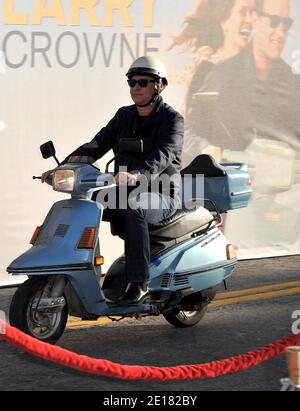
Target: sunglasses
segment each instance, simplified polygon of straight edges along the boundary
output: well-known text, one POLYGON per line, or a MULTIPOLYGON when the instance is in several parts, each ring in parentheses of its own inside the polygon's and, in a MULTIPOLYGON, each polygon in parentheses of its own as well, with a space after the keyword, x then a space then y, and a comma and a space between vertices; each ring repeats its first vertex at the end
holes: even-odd
POLYGON ((130 88, 133 88, 138 84, 140 87, 145 88, 147 87, 149 83, 155 83, 155 80, 143 79, 136 80, 134 79, 128 79, 127 81, 130 88))
POLYGON ((275 29, 279 27, 282 22, 283 26, 283 27, 285 31, 289 31, 292 26, 294 22, 294 21, 292 18, 288 17, 283 17, 276 15, 272 15, 261 11, 257 12, 262 16, 264 17, 268 17, 270 20, 270 24, 273 29, 275 29))

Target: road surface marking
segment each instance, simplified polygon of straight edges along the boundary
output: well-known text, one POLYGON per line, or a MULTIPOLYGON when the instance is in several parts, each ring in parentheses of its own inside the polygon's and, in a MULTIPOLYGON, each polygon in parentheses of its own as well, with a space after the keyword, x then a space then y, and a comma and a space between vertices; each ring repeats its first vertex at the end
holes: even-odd
MULTIPOLYGON (((68 329, 89 328, 95 326, 107 325, 113 323, 111 322, 113 321, 106 317, 100 317, 98 320, 94 321, 89 321, 81 320, 78 318, 69 316, 68 318, 67 329, 68 329)), ((117 319, 120 317, 113 317, 117 319)))
POLYGON ((267 292, 258 293, 256 294, 244 295, 231 298, 218 299, 212 302, 209 307, 214 308, 212 307, 216 307, 246 302, 261 300, 276 298, 280 297, 291 296, 300 294, 300 287, 295 287, 297 288, 291 288, 282 290, 267 292))
POLYGON ((262 293, 275 290, 282 290, 291 288, 300 287, 300 281, 294 281, 296 282, 291 282, 275 284, 260 287, 256 288, 245 289, 243 290, 229 291, 222 293, 217 293, 216 299, 214 300, 218 300, 227 298, 236 297, 244 295, 248 295, 253 294, 262 293))

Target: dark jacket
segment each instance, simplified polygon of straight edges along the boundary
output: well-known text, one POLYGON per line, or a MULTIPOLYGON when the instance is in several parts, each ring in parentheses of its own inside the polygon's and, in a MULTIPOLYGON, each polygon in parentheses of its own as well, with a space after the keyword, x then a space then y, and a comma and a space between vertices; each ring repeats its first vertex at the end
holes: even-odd
MULTIPOLYGON (((99 131, 91 142, 83 145, 73 152, 70 156, 85 156, 92 157, 95 161, 102 158, 111 148, 115 155, 118 153, 119 139, 124 138, 138 138, 143 140, 144 150, 142 156, 138 158, 129 154, 119 156, 115 162, 115 174, 118 173, 120 166, 126 166, 129 172, 136 172, 146 175, 149 183, 153 180, 153 176, 165 174, 171 177, 180 177, 182 148, 184 133, 184 121, 182 116, 160 98, 156 109, 147 117, 143 119, 139 118, 135 105, 120 108, 115 115, 106 126, 99 131)), ((172 197, 175 193, 171 193, 172 197)))
POLYGON ((191 159, 190 154, 194 157, 206 147, 212 145, 235 151, 244 151, 256 137, 286 142, 297 152, 300 153, 300 127, 299 114, 300 96, 299 91, 300 77, 293 74, 291 67, 281 59, 275 60, 267 81, 257 80, 256 65, 251 44, 237 55, 221 64, 216 65, 206 62, 199 67, 192 82, 191 91, 194 95, 189 97, 189 105, 187 109, 184 160, 184 167, 191 159))

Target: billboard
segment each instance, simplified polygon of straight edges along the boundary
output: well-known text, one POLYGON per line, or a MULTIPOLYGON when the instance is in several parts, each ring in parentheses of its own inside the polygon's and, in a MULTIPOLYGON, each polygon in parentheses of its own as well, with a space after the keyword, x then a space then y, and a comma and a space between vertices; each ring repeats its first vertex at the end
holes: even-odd
MULTIPOLYGON (((300 174, 300 132, 298 111, 300 95, 300 52, 297 39, 300 35, 300 10, 298 0, 50 0, 0 0, 0 77, 2 96, 0 104, 1 189, 0 218, 1 241, 0 262, 0 285, 15 281, 5 273, 5 269, 13 259, 29 247, 28 243, 36 226, 40 225, 53 202, 65 197, 31 179, 33 175, 38 175, 56 165, 52 160, 42 161, 38 147, 50 138, 55 142, 58 158, 62 159, 83 143, 91 140, 98 130, 104 126, 121 106, 131 104, 125 74, 133 60, 142 55, 156 55, 165 62, 169 73, 169 86, 164 93, 164 99, 185 116, 186 132, 183 159, 184 166, 199 153, 209 153, 219 161, 242 161, 247 163, 253 179, 255 193, 248 209, 231 212, 226 217, 226 234, 237 247, 240 258, 251 258, 300 253, 300 210, 299 206, 300 174)), ((123 252, 123 242, 110 234, 109 224, 105 222, 101 235, 102 253, 106 258, 106 268, 123 252)), ((98 162, 102 169, 112 156, 111 152, 98 162)))
POLYGON ((184 29, 174 40, 173 46, 191 47, 194 55, 194 66, 190 70, 185 106, 186 130, 184 163, 189 163, 197 152, 211 154, 219 161, 247 163, 253 180, 254 194, 251 204, 246 210, 229 214, 226 220, 226 233, 238 246, 240 256, 251 258, 299 253, 299 239, 300 209, 298 204, 300 197, 300 125, 298 111, 300 99, 299 52, 296 39, 299 35, 299 5, 296 1, 284 0, 241 0, 237 1, 199 1, 195 11, 187 20, 184 29))

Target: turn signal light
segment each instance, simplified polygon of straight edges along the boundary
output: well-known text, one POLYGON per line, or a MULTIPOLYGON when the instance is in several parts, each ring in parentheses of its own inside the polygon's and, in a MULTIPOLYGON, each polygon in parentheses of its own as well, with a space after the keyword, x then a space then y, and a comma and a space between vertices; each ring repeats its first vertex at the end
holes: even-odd
POLYGON ((104 265, 104 257, 102 256, 98 256, 100 257, 96 257, 95 260, 95 264, 93 265, 98 266, 104 265))
POLYGON ((237 256, 236 257, 236 252, 233 245, 229 244, 226 247, 226 252, 227 260, 231 260, 236 258, 237 256))
POLYGON ((96 232, 96 227, 87 227, 83 232, 77 248, 80 249, 92 249, 94 248, 96 232))
POLYGON ((37 226, 35 230, 30 241, 30 244, 33 245, 35 244, 40 233, 42 228, 42 226, 37 226))

